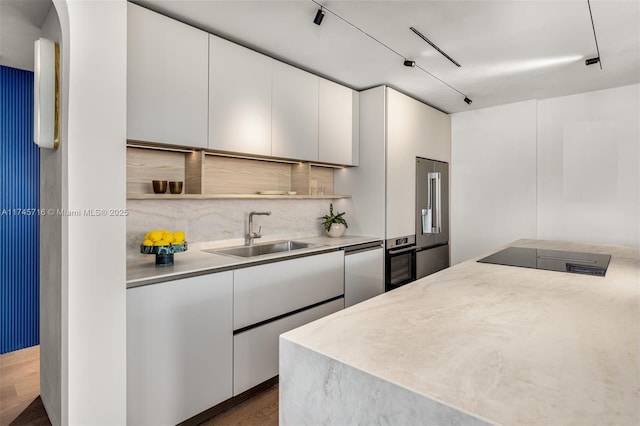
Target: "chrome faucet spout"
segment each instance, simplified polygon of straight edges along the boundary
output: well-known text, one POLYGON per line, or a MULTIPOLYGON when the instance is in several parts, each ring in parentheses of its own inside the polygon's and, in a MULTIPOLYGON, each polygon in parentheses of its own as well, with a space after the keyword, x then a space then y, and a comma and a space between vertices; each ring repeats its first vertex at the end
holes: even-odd
POLYGON ((261 225, 256 233, 253 230, 253 217, 257 215, 271 215, 271 211, 258 212, 260 211, 253 211, 249 213, 248 232, 245 236, 245 245, 249 246, 253 244, 255 239, 262 237, 261 232, 261 225))

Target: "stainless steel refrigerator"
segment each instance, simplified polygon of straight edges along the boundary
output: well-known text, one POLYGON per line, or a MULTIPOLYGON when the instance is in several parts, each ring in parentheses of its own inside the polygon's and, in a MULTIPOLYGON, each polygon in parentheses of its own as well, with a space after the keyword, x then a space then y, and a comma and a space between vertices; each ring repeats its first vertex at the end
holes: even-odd
POLYGON ((449 169, 448 163, 417 157, 416 162, 416 280, 450 266, 449 253, 449 169))

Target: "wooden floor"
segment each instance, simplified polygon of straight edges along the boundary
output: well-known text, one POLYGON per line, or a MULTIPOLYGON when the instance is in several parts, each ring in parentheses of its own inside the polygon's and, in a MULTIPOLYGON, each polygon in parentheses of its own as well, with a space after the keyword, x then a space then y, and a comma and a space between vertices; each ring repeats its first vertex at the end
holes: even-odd
POLYGON ((39 385, 40 377, 39 373, 40 359, 39 345, 21 350, 0 355, 0 426, 11 425, 34 425, 38 426, 51 425, 39 395, 39 385))
MULTIPOLYGON (((43 426, 51 425, 39 395, 39 345, 22 350, 0 355, 0 426, 20 426, 24 425, 43 426)), ((278 425, 278 384, 202 424, 208 426, 229 426, 233 425, 254 426, 265 426, 278 425)))
POLYGON ((229 425, 256 426, 277 426, 279 413, 279 400, 278 385, 275 385, 250 399, 230 409, 203 423, 204 426, 225 426, 229 425))

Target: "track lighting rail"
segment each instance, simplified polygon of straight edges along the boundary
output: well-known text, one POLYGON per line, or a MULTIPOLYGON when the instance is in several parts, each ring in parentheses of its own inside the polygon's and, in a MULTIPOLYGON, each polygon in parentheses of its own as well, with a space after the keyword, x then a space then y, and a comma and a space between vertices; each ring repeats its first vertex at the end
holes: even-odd
MULTIPOLYGON (((318 13, 322 10, 327 12, 349 25, 361 33, 365 35, 377 43, 398 56, 402 59, 404 65, 408 67, 416 67, 428 75, 461 95, 466 103, 470 105, 472 101, 468 97, 467 95, 433 74, 412 60, 408 60, 405 55, 403 55, 388 45, 349 21, 332 10, 323 5, 316 0, 310 0, 315 4, 321 8, 318 13)), ((315 18, 313 23, 316 23, 315 18)), ((449 59, 458 64, 450 58, 449 59)))

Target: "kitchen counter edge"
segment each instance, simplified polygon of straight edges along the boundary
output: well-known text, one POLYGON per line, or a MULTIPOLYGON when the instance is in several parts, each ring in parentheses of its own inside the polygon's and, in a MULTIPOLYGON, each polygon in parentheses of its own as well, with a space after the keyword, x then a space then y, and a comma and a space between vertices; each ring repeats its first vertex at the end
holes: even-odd
POLYGON ((290 252, 246 258, 238 258, 219 254, 205 253, 201 249, 197 249, 176 255, 176 265, 156 267, 154 256, 142 256, 138 258, 127 260, 127 279, 126 283, 127 289, 198 276, 289 260, 342 250, 348 247, 378 243, 383 247, 383 240, 379 238, 356 236, 346 236, 335 238, 318 236, 314 237, 295 238, 295 241, 322 244, 317 247, 290 252))

